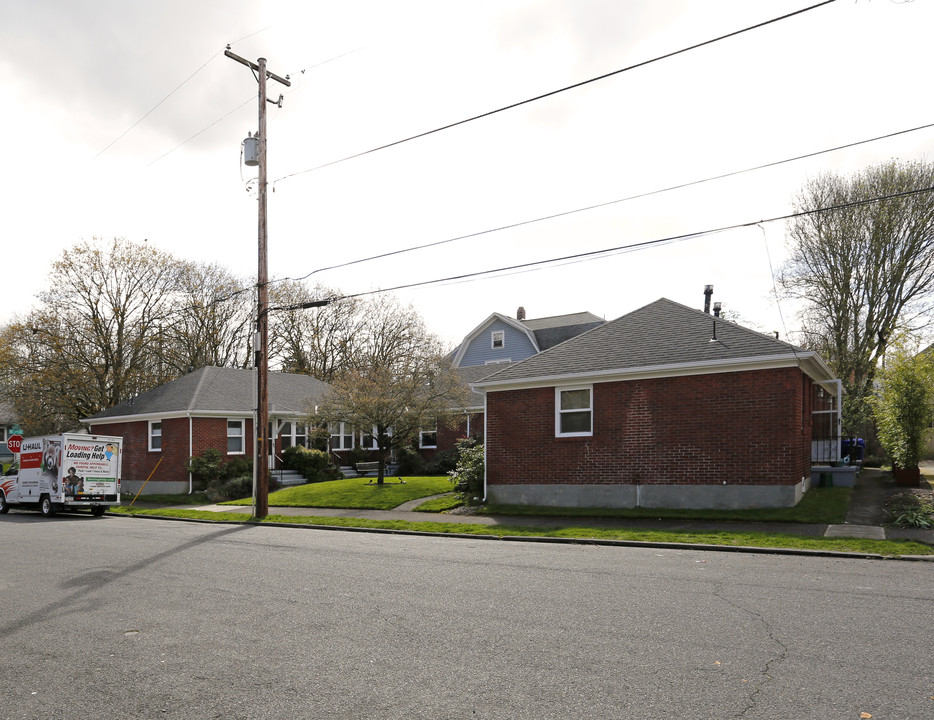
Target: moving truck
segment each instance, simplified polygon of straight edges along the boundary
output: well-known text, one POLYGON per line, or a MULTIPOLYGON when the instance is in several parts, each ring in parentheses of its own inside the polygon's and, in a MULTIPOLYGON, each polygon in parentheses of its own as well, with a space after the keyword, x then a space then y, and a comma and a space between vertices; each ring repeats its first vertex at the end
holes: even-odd
POLYGON ((62 510, 88 509, 95 515, 102 515, 110 505, 119 505, 122 462, 122 438, 67 433, 23 439, 18 459, 0 479, 0 513, 6 513, 12 507, 39 510, 46 518, 62 510))

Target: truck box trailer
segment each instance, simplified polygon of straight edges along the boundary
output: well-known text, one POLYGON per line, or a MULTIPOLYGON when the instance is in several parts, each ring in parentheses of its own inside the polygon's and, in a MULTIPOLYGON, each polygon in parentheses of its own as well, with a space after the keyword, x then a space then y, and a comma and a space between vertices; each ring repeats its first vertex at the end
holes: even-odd
POLYGON ((122 464, 122 437, 64 433, 60 434, 26 438, 22 442, 19 457, 0 480, 0 513, 5 513, 12 507, 38 510, 47 517, 63 510, 89 509, 94 515, 102 515, 110 505, 119 505, 122 464))

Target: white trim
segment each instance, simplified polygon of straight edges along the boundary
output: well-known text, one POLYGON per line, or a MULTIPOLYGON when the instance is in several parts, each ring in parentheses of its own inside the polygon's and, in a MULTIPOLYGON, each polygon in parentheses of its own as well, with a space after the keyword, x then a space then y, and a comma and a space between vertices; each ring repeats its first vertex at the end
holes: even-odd
POLYGON ((593 435, 594 425, 594 394, 592 385, 555 386, 555 437, 588 437, 593 435), (590 428, 588 431, 566 432, 561 432, 561 421, 563 412, 574 412, 578 413, 587 411, 589 413, 590 421, 590 428), (566 411, 562 411, 561 406, 561 393, 584 390, 588 391, 589 404, 587 408, 576 408, 566 411))
MULTIPOLYGON (((164 412, 104 417, 106 418, 84 418, 79 421, 89 425, 110 424, 156 420, 188 418, 186 417, 203 418, 234 418, 253 419, 253 411, 230 410, 224 411, 182 411, 174 410, 164 412)), ((306 414, 298 413, 291 414, 278 412, 275 413, 278 417, 300 419, 306 414)))
POLYGON ((563 383, 577 383, 584 384, 632 380, 748 371, 789 367, 799 367, 803 372, 819 382, 826 382, 833 379, 833 374, 823 361, 812 351, 803 351, 797 353, 749 358, 647 366, 628 369, 615 369, 563 375, 556 375, 473 383, 468 384, 472 390, 479 392, 548 387, 563 383))
POLYGON ((329 422, 327 427, 328 433, 328 446, 330 451, 337 451, 352 450, 356 445, 356 433, 349 422, 340 421, 338 422, 329 422), (338 447, 334 447, 332 443, 332 438, 336 436, 342 438, 338 447), (344 438, 350 437, 350 447, 343 447, 344 438), (332 432, 331 427, 337 425, 337 433, 332 432))
POLYGON ((505 348, 505 330, 491 330, 490 335, 491 349, 500 349, 505 348), (497 344, 497 340, 499 340, 499 344, 497 344))
POLYGON ((419 429, 419 449, 435 449, 438 447, 437 442, 437 432, 438 434, 437 423, 433 430, 426 430, 422 428, 419 429), (434 434, 435 438, 435 443, 432 445, 424 444, 423 438, 425 434, 434 434))
POLYGON ((246 427, 246 419, 234 417, 227 419, 225 430, 226 445, 225 450, 226 455, 246 455, 246 437, 245 433, 246 427), (230 451, 229 446, 231 437, 240 437, 241 450, 237 451, 230 451), (239 423, 240 432, 239 436, 230 434, 230 423, 239 423))
POLYGON ((147 424, 147 448, 148 452, 162 452, 162 441, 163 437, 162 420, 150 420, 147 424), (159 425, 158 431, 159 443, 159 447, 157 448, 153 447, 153 438, 155 437, 153 431, 153 425, 154 423, 159 425))

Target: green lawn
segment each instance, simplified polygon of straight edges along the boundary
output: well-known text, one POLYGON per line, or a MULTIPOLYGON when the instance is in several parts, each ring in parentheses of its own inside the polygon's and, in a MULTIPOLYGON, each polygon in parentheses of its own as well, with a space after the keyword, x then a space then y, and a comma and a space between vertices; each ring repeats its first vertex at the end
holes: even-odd
MULTIPOLYGON (((695 543, 711 545, 807 549, 889 556, 916 555, 933 555, 934 548, 920 543, 901 541, 885 541, 843 538, 803 537, 793 535, 768 533, 692 532, 588 528, 584 526, 553 528, 516 527, 434 522, 372 520, 351 518, 270 515, 263 521, 299 525, 306 524, 322 526, 370 528, 389 530, 503 537, 545 537, 674 543, 695 543)), ((223 513, 165 508, 152 510, 119 508, 116 512, 164 517, 178 517, 225 522, 253 522, 247 513, 223 513)))
MULTIPOLYGON (((375 485, 375 478, 354 478, 302 485, 283 489, 269 494, 268 499, 269 506, 295 507, 352 508, 387 510, 394 508, 408 501, 452 491, 452 484, 447 476, 417 477, 406 477, 402 483, 398 477, 387 477, 383 486, 375 485)), ((249 506, 253 501, 248 498, 224 504, 249 506)))

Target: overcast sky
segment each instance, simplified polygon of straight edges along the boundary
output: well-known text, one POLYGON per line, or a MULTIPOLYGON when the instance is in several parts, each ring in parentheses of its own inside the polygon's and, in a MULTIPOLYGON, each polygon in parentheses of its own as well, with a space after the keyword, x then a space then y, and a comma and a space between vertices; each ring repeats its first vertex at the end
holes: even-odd
MULTIPOLYGON (((257 172, 240 164, 240 141, 257 128, 256 81, 247 68, 223 56, 224 45, 251 61, 266 57, 269 71, 292 78, 291 89, 269 82, 269 96, 286 95, 281 109, 268 106, 269 268, 272 279, 304 276, 351 294, 634 244, 785 215, 802 184, 824 170, 847 174, 888 159, 931 159, 934 128, 804 160, 336 270, 314 271, 381 253, 473 234, 934 123, 929 77, 934 66, 934 1, 842 0, 731 38, 434 134, 315 170, 318 166, 670 53, 814 4, 817 0, 464 0, 386 1, 250 0, 0 0, 0 111, 5 171, 2 175, 3 323, 30 310, 56 256, 82 240, 120 236, 150 243, 181 258, 220 263, 242 277, 256 278, 257 202, 247 183, 257 172)), ((532 318, 585 310, 612 319, 662 297, 701 308, 705 283, 715 285, 714 299, 758 329, 792 333, 799 325, 793 304, 774 300, 772 277, 787 256, 784 222, 772 222, 655 247, 464 282, 395 292, 418 309, 432 330, 453 344, 493 312, 513 315, 520 304, 532 318)))

